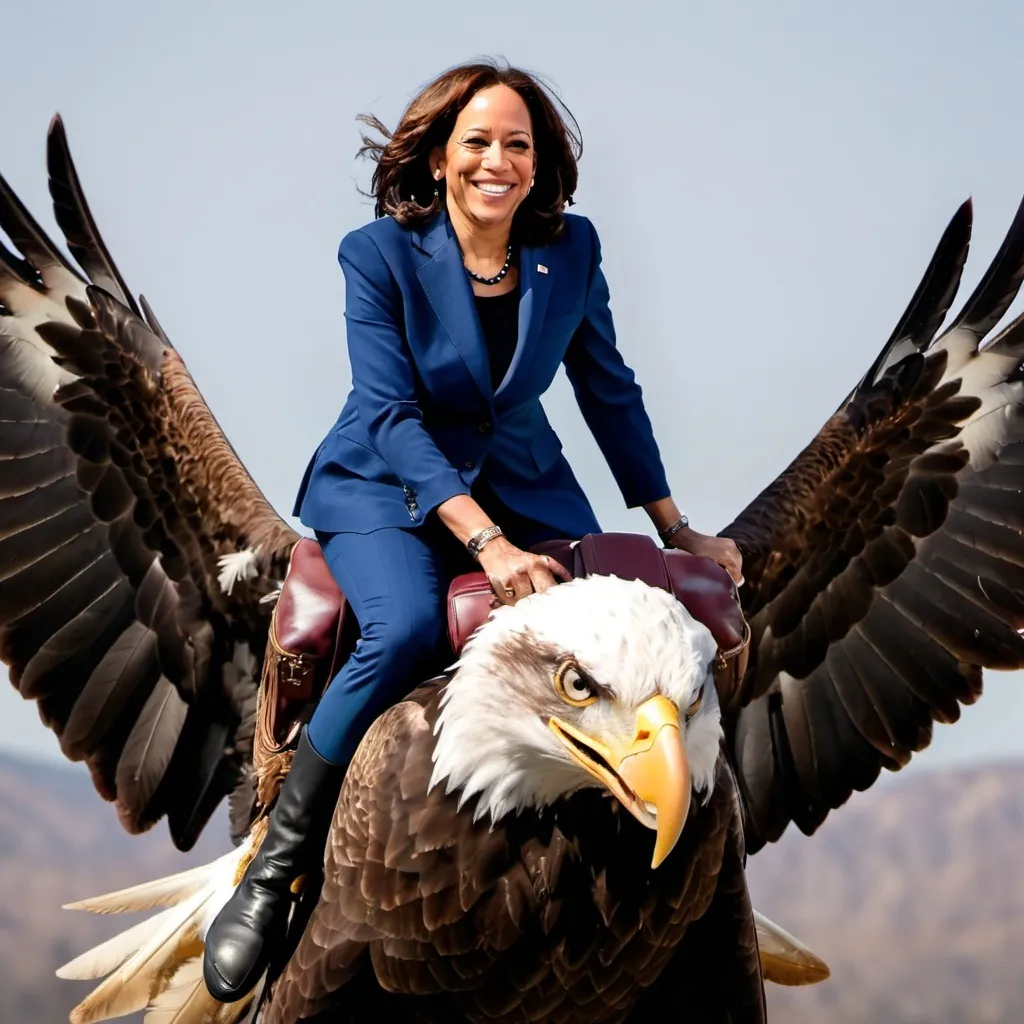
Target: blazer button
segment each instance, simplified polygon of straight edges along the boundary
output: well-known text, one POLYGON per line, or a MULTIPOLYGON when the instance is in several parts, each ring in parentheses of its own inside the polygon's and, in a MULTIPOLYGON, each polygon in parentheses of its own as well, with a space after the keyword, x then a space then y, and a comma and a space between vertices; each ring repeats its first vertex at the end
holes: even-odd
POLYGON ((464 463, 464 468, 471 471, 474 467, 474 462, 470 460, 464 463))
POLYGON ((478 424, 478 433, 482 435, 489 435, 493 430, 493 425, 489 420, 478 424))

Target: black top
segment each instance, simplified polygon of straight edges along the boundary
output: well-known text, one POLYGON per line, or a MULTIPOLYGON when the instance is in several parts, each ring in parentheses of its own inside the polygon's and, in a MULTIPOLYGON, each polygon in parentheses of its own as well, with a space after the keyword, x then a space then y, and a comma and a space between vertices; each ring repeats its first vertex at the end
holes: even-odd
POLYGON ((508 292, 495 296, 474 296, 478 316, 489 357, 492 388, 496 390, 508 371, 518 340, 519 285, 508 292))

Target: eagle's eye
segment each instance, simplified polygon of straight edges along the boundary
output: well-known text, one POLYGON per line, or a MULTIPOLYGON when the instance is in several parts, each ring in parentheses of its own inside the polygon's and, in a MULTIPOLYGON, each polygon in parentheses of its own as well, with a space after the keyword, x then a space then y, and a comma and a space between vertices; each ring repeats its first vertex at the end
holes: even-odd
POLYGON ((554 687, 559 697, 571 705, 578 707, 586 706, 597 700, 598 696, 595 688, 584 676, 573 658, 569 657, 562 660, 556 668, 554 679, 554 687))
POLYGON ((687 721, 697 714, 701 708, 703 697, 703 690, 701 690, 696 697, 686 709, 684 717, 687 721))

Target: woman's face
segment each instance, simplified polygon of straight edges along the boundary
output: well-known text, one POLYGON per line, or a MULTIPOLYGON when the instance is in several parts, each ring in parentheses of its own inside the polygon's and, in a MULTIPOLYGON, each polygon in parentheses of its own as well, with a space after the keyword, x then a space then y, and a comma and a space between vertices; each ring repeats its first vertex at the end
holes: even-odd
POLYGON ((478 91, 459 115, 445 148, 438 147, 431 156, 431 170, 436 180, 445 179, 449 212, 454 216, 460 214, 473 227, 489 229, 510 225, 514 213, 529 191, 535 169, 535 156, 530 115, 527 106, 517 92, 503 84, 478 91))

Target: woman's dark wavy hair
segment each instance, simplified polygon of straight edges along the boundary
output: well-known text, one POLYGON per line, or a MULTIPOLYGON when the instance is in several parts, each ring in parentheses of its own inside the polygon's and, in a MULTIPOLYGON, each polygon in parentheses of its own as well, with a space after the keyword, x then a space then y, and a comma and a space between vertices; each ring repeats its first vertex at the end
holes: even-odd
POLYGON ((365 113, 357 119, 384 137, 382 142, 364 134, 358 156, 369 156, 375 163, 370 194, 375 198, 375 217, 390 215, 404 228, 422 227, 440 212, 444 200, 443 181, 439 184, 431 175, 428 159, 433 148, 446 145, 459 113, 477 92, 501 83, 521 95, 531 116, 536 162, 535 184, 516 212, 512 227, 517 243, 540 246, 557 238, 564 231, 564 207, 572 204, 578 178, 577 162, 583 150, 579 126, 570 111, 534 74, 488 59, 454 67, 424 87, 408 106, 392 134, 377 117, 365 113))

